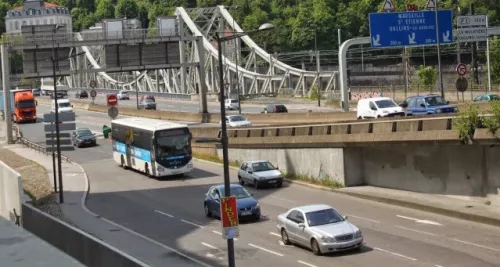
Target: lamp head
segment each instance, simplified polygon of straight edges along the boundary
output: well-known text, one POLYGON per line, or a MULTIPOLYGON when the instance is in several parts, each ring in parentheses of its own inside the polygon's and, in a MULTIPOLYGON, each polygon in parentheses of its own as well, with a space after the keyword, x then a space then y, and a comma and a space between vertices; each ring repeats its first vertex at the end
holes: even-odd
POLYGON ((260 31, 272 29, 275 27, 273 24, 269 23, 265 23, 261 25, 258 30, 260 31))

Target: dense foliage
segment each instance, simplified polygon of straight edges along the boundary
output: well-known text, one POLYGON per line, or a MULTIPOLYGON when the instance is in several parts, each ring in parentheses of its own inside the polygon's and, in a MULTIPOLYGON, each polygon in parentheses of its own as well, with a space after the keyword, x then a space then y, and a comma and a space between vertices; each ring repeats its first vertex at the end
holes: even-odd
MULTIPOLYGON (((319 49, 326 50, 337 49, 337 29, 342 28, 342 40, 357 36, 368 36, 369 26, 368 13, 380 11, 384 1, 379 0, 228 0, 196 0, 198 7, 212 7, 218 4, 229 6, 231 12, 241 26, 246 30, 258 28, 264 22, 274 23, 277 27, 271 36, 255 36, 256 41, 270 50, 282 52, 309 49, 313 48, 315 32, 317 36, 319 49)), ((137 18, 150 27, 155 27, 154 17, 165 15, 171 15, 176 6, 186 6, 193 1, 183 0, 48 0, 50 2, 68 7, 71 11, 75 31, 87 28, 104 18, 122 17, 137 18)), ((442 0, 439 5, 443 8, 451 8, 462 14, 468 14, 470 2, 475 4, 476 14, 489 14, 490 25, 500 25, 500 6, 497 0, 442 0)), ((22 0, 0 0, 0 17, 3 21, 7 10, 16 6, 22 5, 22 0)), ((404 10, 407 3, 417 4, 420 8, 424 7, 427 0, 399 0, 395 2, 399 10, 404 10)), ((0 33, 5 32, 5 22, 0 21, 0 33)))

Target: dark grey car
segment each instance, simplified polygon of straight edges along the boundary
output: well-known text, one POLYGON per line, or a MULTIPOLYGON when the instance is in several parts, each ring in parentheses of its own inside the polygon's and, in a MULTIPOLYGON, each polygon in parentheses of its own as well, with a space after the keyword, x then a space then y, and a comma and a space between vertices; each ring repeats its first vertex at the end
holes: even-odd
POLYGON ((145 99, 139 102, 139 108, 142 109, 151 109, 156 110, 156 104, 154 100, 149 99, 145 99))
POLYGON ((87 128, 78 128, 73 132, 72 137, 72 139, 74 146, 80 147, 89 146, 94 146, 98 143, 96 141, 96 136, 87 128))

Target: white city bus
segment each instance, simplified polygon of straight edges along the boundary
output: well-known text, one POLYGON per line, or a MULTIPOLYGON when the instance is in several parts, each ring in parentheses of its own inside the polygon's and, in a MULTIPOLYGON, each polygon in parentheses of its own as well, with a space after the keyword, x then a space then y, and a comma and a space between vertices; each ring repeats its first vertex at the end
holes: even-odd
POLYGON ((131 168, 142 172, 151 177, 157 177, 175 175, 181 175, 190 172, 193 168, 191 142, 192 137, 187 125, 160 120, 134 117, 130 118, 116 119, 111 122, 112 133, 113 153, 114 160, 124 168, 131 168))

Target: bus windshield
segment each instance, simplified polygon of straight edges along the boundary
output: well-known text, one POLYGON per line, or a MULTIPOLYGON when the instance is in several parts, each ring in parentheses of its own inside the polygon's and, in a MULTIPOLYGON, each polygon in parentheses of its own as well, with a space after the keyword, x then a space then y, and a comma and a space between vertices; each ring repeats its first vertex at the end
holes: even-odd
POLYGON ((191 142, 189 132, 182 129, 177 129, 175 130, 170 130, 163 132, 159 133, 156 138, 156 153, 158 158, 164 159, 168 159, 175 156, 187 155, 191 155, 191 142))
POLYGON ((17 105, 18 108, 31 108, 35 107, 35 104, 33 100, 22 100, 18 102, 17 105))

